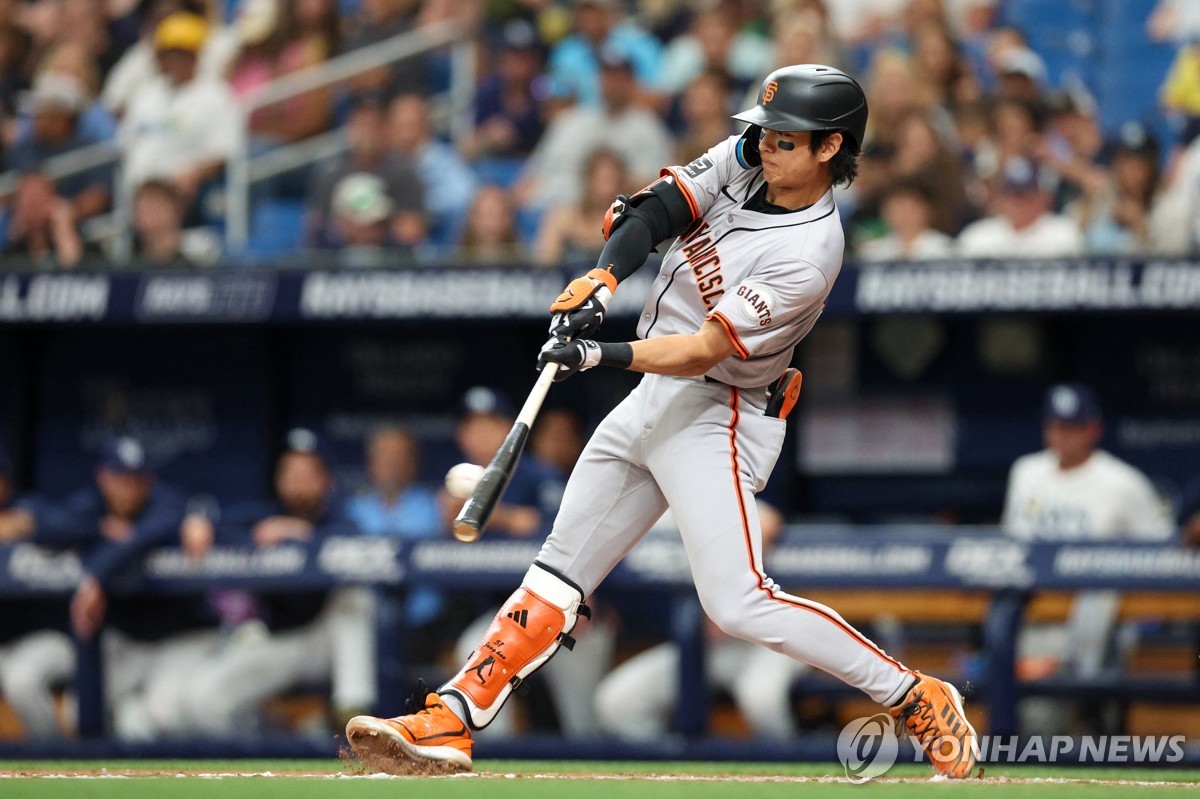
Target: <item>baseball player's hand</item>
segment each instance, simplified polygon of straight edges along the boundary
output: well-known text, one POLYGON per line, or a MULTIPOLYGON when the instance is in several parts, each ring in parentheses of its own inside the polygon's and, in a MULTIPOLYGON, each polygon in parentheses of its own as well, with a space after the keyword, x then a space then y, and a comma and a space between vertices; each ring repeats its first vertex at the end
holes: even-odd
POLYGON ((306 541, 312 538, 313 526, 304 520, 287 516, 272 516, 259 522, 252 528, 252 536, 256 546, 263 548, 290 541, 306 541))
POLYGON ((593 269, 584 276, 571 281, 550 307, 552 317, 549 332, 552 337, 576 338, 595 331, 601 324, 616 287, 617 281, 607 270, 593 269))
POLYGON ((599 364, 601 355, 600 347, 594 340, 577 340, 569 341, 563 338, 552 338, 543 347, 538 356, 539 369, 549 363, 561 364, 555 376, 555 382, 561 382, 577 372, 591 368, 599 364))
POLYGON ((30 536, 36 528, 35 516, 26 509, 13 509, 0 512, 0 543, 11 543, 30 536))
POLYGON ((70 616, 73 628, 80 639, 88 642, 100 628, 103 622, 106 610, 106 598, 104 590, 97 579, 91 575, 87 575, 77 589, 70 603, 70 616))
POLYGON ((135 532, 133 524, 126 519, 120 518, 110 514, 104 517, 99 524, 99 530, 106 539, 114 543, 126 543, 134 538, 135 532))

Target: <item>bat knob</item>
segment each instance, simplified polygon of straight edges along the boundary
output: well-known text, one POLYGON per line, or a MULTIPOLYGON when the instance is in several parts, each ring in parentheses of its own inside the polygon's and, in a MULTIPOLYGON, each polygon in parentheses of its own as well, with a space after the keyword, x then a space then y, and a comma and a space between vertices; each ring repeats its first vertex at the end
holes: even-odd
POLYGON ((452 533, 455 539, 464 543, 473 543, 479 539, 481 534, 480 528, 468 521, 460 520, 456 519, 452 528, 452 533))

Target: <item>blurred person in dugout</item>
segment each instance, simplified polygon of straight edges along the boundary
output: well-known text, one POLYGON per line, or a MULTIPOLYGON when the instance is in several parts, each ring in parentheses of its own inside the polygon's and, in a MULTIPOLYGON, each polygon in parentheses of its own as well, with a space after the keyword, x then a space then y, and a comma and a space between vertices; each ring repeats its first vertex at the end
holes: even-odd
MULTIPOLYGON (((565 473, 539 455, 539 451, 560 460, 563 454, 551 452, 539 430, 540 419, 531 432, 531 448, 520 460, 500 504, 489 521, 488 536, 527 539, 543 534, 556 513, 565 487, 565 473)), ((553 700, 560 729, 568 736, 588 736, 598 730, 592 697, 595 686, 611 661, 616 632, 609 625, 587 623, 578 628, 574 652, 584 657, 551 659, 544 669, 546 686, 553 700)), ((456 440, 467 461, 486 466, 502 443, 515 420, 515 410, 509 398, 503 392, 485 387, 474 387, 463 396, 456 440)), ((494 603, 484 603, 485 610, 461 634, 456 645, 455 660, 468 658, 494 616, 494 603)), ((481 735, 497 740, 514 732, 518 714, 498 717, 481 735)), ((464 503, 442 491, 441 495, 447 528, 464 503)), ((561 423, 552 419, 551 427, 561 423)))
MULTIPOLYGON (((77 639, 86 642, 101 634, 105 693, 114 733, 125 740, 145 740, 189 732, 181 712, 185 681, 179 678, 201 666, 220 644, 216 618, 202 596, 156 596, 149 602, 145 596, 113 594, 112 587, 136 573, 149 550, 177 543, 176 532, 184 511, 185 501, 181 491, 158 481, 142 441, 123 435, 106 442, 92 484, 58 502, 42 501, 35 505, 30 541, 47 548, 76 550, 82 558, 84 577, 70 600, 70 626, 77 639)), ((69 662, 55 662, 56 673, 74 673, 74 651, 69 662)))
MULTIPOLYGON (((1101 406, 1092 388, 1079 382, 1053 386, 1045 397, 1042 418, 1045 449, 1016 459, 1009 474, 1002 524, 1006 534, 1025 541, 1167 541, 1176 533, 1169 507, 1142 472, 1098 447, 1103 433, 1101 406)), ((1121 597, 1116 591, 1087 591, 1076 594, 1066 624, 1028 625, 1022 629, 1018 642, 1018 670, 1024 678, 1044 677, 1056 673, 1092 679, 1105 670, 1119 669, 1135 643, 1133 627, 1117 631, 1116 619, 1121 597)), ((1076 732, 1070 728, 1079 721, 1057 701, 1037 699, 1022 702, 1021 719, 1026 732, 1044 734, 1076 732)))
MULTIPOLYGON (((392 536, 408 542, 445 537, 446 531, 435 490, 417 481, 420 468, 420 448, 418 443, 404 428, 384 427, 372 433, 367 441, 365 468, 368 482, 364 489, 346 501, 345 512, 364 535, 377 537, 392 536)), ((447 609, 447 601, 443 593, 433 586, 409 583, 404 609, 406 654, 412 663, 434 663, 447 626, 443 621, 447 609)))
MULTIPOLYGON (((746 722, 757 736, 780 741, 792 740, 796 733, 789 694, 792 683, 809 669, 807 665, 765 648, 723 633, 704 616, 705 656, 705 676, 710 689, 728 691, 746 722)), ((675 642, 666 642, 650 648, 625 661, 604 677, 595 690, 596 712, 602 733, 632 741, 657 741, 671 731, 672 718, 680 701, 680 650, 675 642)), ((763 551, 767 554, 783 530, 784 519, 776 509, 762 500, 756 500, 762 526, 763 551)), ((656 527, 667 527, 676 535, 670 511, 656 527)))
MULTIPOLYGON (((225 647, 188 685, 186 710, 192 733, 216 736, 255 731, 261 725, 260 706, 265 700, 301 685, 332 684, 333 724, 375 703, 376 679, 372 604, 368 592, 360 587, 227 595, 218 598, 228 626, 236 625, 225 647)), ((189 514, 180 530, 187 552, 202 557, 215 544, 253 546, 258 549, 358 532, 336 493, 328 449, 312 430, 296 428, 288 432, 274 472, 275 499, 239 504, 221 512, 217 521, 201 514, 189 514)))
POLYGON ((558 470, 562 475, 569 475, 582 452, 585 442, 582 423, 577 413, 567 408, 543 408, 531 433, 530 450, 538 460, 558 470))
MULTIPOLYGON (((66 686, 74 670, 74 649, 70 633, 67 598, 18 596, 0 599, 0 696, 17 717, 27 739, 50 739, 59 737, 63 730, 56 707, 55 691, 66 686)), ((0 545, 15 544, 29 537, 35 528, 33 497, 18 497, 15 492, 13 463, 6 449, 0 443, 0 545)))
MULTIPOLYGON (((489 519, 488 531, 513 538, 529 538, 543 531, 558 509, 565 483, 565 475, 535 456, 521 458, 499 504, 489 519)), ((515 420, 516 410, 508 394, 483 385, 468 389, 460 401, 455 440, 464 461, 486 467, 503 442, 515 420)), ((465 501, 450 496, 444 490, 439 493, 445 527, 449 527, 465 501)))

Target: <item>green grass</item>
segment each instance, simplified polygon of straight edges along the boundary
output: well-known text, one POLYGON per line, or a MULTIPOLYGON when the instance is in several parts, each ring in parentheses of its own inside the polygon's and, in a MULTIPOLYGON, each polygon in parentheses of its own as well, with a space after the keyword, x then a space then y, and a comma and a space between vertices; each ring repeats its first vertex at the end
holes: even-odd
MULTIPOLYGON (((488 799, 625 799, 691 799, 751 797, 755 799, 845 797, 897 799, 970 796, 983 797, 1069 799, 1076 797, 1197 797, 1200 771, 1108 768, 1057 768, 1050 766, 988 767, 985 780, 955 783, 926 781, 929 771, 922 765, 899 765, 887 776, 918 779, 917 783, 874 782, 859 786, 842 782, 703 781, 648 779, 653 775, 773 777, 836 778, 842 776, 838 764, 806 764, 631 762, 479 761, 476 768, 484 777, 377 779, 338 779, 325 776, 274 779, 259 776, 213 780, 172 776, 139 776, 128 779, 92 780, 0 777, 0 797, 7 799, 81 797, 101 799, 238 799, 242 797, 336 799, 343 797, 435 799, 482 796, 488 799), (1011 783, 1000 778, 1066 778, 1070 783, 1011 783), (1157 782, 1149 786, 1090 783, 1086 780, 1157 782), (571 779, 549 779, 530 775, 562 775, 571 779), (605 775, 620 775, 623 779, 600 779, 605 775)), ((335 775, 350 773, 346 766, 335 761, 234 761, 0 761, 0 774, 20 773, 53 774, 107 770, 111 773, 253 773, 335 775)))

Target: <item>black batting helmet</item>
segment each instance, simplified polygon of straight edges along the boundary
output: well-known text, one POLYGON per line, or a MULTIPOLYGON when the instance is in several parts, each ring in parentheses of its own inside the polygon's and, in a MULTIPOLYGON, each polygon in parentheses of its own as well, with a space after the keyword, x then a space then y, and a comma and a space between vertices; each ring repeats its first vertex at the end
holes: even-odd
POLYGON ((738 120, 776 131, 842 131, 851 141, 851 149, 857 151, 862 148, 868 112, 865 94, 857 82, 840 70, 819 64, 805 64, 785 67, 770 73, 763 82, 756 105, 734 116, 738 120))

